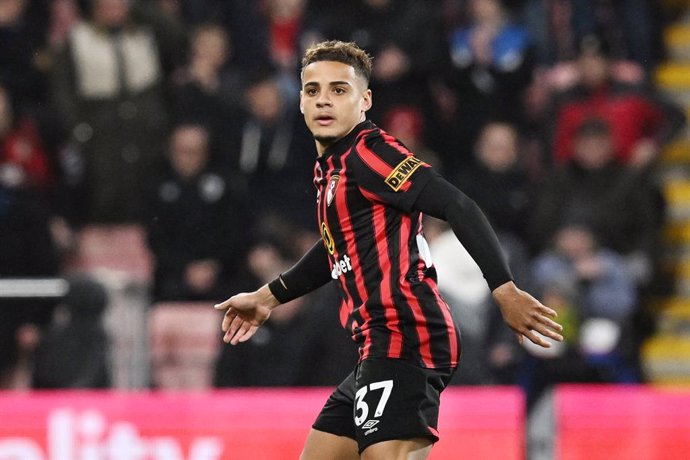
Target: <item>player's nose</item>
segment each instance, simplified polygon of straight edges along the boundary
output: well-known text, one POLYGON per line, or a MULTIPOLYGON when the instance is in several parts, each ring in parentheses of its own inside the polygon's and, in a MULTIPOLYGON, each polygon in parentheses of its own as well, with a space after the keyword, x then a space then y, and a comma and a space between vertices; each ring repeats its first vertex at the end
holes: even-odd
POLYGON ((330 106, 331 104, 331 100, 329 96, 324 92, 319 95, 316 101, 317 107, 330 106))

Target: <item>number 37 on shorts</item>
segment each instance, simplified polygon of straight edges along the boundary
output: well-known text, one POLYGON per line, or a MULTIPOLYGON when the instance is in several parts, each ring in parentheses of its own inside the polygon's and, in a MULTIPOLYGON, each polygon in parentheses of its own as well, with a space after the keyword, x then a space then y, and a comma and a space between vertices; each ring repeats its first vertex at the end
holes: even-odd
POLYGON ((359 389, 355 395, 354 420, 356 426, 366 430, 376 431, 375 425, 379 423, 378 417, 382 416, 384 412, 394 386, 393 380, 382 380, 384 381, 373 382, 359 389), (370 420, 366 421, 370 415, 371 408, 375 408, 370 420))

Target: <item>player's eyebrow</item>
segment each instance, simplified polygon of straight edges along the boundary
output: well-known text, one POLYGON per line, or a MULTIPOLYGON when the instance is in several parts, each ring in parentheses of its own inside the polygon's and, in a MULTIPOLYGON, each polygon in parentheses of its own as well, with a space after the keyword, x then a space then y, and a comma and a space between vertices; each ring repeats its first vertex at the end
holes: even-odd
MULTIPOLYGON (((336 86, 343 85, 352 86, 351 82, 345 81, 332 81, 334 82, 329 82, 329 86, 336 86)), ((316 86, 320 86, 321 85, 317 82, 306 82, 305 84, 304 82, 304 87, 316 86)))

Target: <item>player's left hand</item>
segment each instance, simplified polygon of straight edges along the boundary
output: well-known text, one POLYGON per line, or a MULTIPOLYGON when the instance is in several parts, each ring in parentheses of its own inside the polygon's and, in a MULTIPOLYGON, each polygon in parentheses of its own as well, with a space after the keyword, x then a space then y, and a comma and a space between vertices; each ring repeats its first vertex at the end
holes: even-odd
POLYGON ((534 343, 545 348, 550 348, 550 343, 544 337, 550 338, 559 342, 563 341, 563 337, 558 332, 562 331, 563 327, 552 319, 557 317, 556 311, 545 306, 527 292, 521 290, 511 281, 500 286, 493 291, 493 296, 499 306, 504 320, 516 333, 518 340, 522 345, 525 336, 534 343))

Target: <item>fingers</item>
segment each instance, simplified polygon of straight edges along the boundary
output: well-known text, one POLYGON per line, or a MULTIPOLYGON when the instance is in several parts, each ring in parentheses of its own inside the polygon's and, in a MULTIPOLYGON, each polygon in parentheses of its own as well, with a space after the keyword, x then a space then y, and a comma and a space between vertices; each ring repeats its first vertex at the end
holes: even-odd
POLYGON ((537 316, 538 324, 531 328, 542 335, 550 338, 554 340, 559 342, 563 341, 563 336, 557 332, 564 330, 562 326, 549 318, 541 315, 537 316))
POLYGON ((557 313, 553 310, 547 307, 543 307, 532 314, 533 320, 527 322, 523 329, 516 329, 519 343, 523 345, 524 336, 534 343, 545 348, 550 348, 551 344, 545 339, 548 338, 561 343, 564 340, 562 335, 557 332, 564 330, 562 326, 551 319, 547 316, 556 317, 557 313))
POLYGON ((242 335, 243 336, 239 338, 239 342, 241 343, 246 341, 250 339, 255 333, 258 329, 258 326, 251 326, 247 332, 242 335))
POLYGON ((553 310, 547 307, 542 306, 539 311, 534 313, 534 317, 538 323, 528 325, 528 329, 531 331, 533 330, 544 336, 548 337, 559 342, 563 341, 563 337, 559 334, 563 329, 562 325, 552 320, 547 316, 556 317, 557 313, 553 310))
POLYGON ((238 343, 247 341, 252 337, 258 328, 258 326, 251 325, 251 323, 244 321, 238 317, 233 320, 230 328, 223 338, 224 342, 229 343, 232 345, 237 345, 238 343))
POLYGON ((231 309, 227 311, 226 310, 222 323, 222 331, 226 332, 229 328, 233 320, 237 317, 237 313, 231 309))
POLYGON ((563 330, 563 326, 550 319, 542 316, 538 318, 541 322, 543 324, 547 327, 551 329, 559 332, 563 330))
POLYGON ((538 345, 544 348, 550 348, 551 344, 547 341, 540 335, 531 330, 527 331, 523 334, 523 335, 529 339, 531 341, 537 345, 538 345))
POLYGON ((543 305, 540 305, 540 306, 539 310, 541 314, 552 317, 552 318, 556 318, 558 317, 558 313, 554 310, 550 308, 543 305))
POLYGON ((237 334, 242 328, 243 324, 248 324, 240 317, 235 313, 230 310, 223 322, 224 330, 226 333, 223 340, 227 343, 231 341, 237 334))
MULTIPOLYGON (((522 332, 520 335, 526 337, 534 343, 545 348, 550 348, 551 344, 544 338, 547 337, 558 342, 563 342, 563 336, 542 324, 538 324, 532 329, 528 329, 522 332)), ((556 324, 558 330, 563 330, 560 325, 556 324)), ((519 336, 518 341, 522 344, 519 336)))

